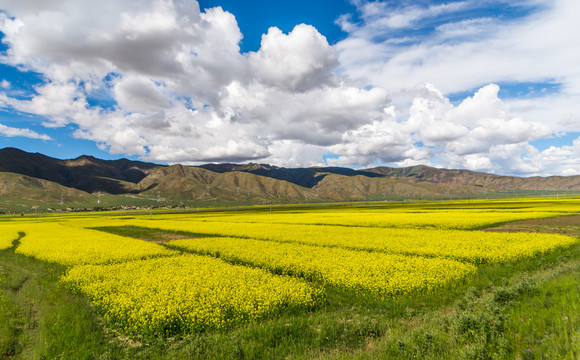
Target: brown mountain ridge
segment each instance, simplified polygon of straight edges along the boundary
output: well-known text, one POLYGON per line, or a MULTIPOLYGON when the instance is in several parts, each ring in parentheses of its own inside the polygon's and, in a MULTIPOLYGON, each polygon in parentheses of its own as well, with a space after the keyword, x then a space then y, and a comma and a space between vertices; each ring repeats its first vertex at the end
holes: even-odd
POLYGON ((422 165, 402 168, 380 167, 359 170, 336 167, 288 168, 264 164, 209 164, 198 166, 173 165, 169 166, 124 159, 116 160, 103 160, 88 156, 65 160, 56 159, 37 153, 30 153, 14 148, 0 149, 0 196, 13 196, 38 199, 47 197, 54 198, 56 193, 66 193, 79 199, 99 192, 116 195, 145 195, 177 200, 240 202, 252 203, 330 201, 378 200, 396 197, 421 198, 456 196, 469 197, 495 192, 522 191, 580 191, 580 176, 523 177, 503 176, 465 170, 440 169, 422 165))

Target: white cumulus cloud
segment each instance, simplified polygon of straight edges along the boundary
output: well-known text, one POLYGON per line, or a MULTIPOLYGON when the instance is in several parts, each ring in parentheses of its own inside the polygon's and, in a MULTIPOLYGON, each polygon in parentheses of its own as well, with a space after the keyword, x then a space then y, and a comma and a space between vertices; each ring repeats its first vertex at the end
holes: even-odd
POLYGON ((24 137, 33 139, 50 140, 54 140, 49 136, 44 134, 40 134, 32 130, 28 129, 10 127, 2 124, 0 124, 0 135, 8 137, 24 137))
MULTIPOLYGON (((365 167, 378 164, 411 165, 420 163, 510 174, 574 173, 580 171, 577 161, 578 144, 539 151, 529 143, 537 139, 580 130, 577 104, 580 94, 580 57, 575 42, 577 0, 535 1, 545 6, 543 10, 509 23, 490 17, 437 24, 433 37, 425 38, 407 31, 429 21, 481 6, 480 2, 469 0, 429 6, 414 5, 392 8, 391 3, 358 1, 361 21, 355 23, 345 15, 338 20, 349 36, 333 46, 314 26, 299 23, 288 34, 273 26, 262 36, 261 47, 255 52, 241 53, 239 44, 243 37, 234 15, 218 7, 201 11, 198 2, 189 0, 58 0, 0 0, 0 27, 7 50, 0 61, 24 71, 41 73, 42 80, 27 97, 14 93, 16 86, 4 79, 0 84, 0 107, 14 111, 42 116, 46 127, 74 128, 73 137, 91 140, 110 153, 137 155, 146 160, 187 163, 260 161, 285 166, 307 166, 327 164, 365 167), (534 99, 500 100, 498 82, 504 79, 515 81, 552 81, 562 84, 561 91, 534 99), (450 93, 469 90, 474 94, 459 102, 448 99, 450 93), (108 102, 94 102, 95 93, 108 102)), ((47 139, 46 135, 2 125, 0 133, 47 139)))
POLYGON ((334 50, 328 43, 325 37, 320 34, 313 26, 302 24, 296 26, 290 34, 286 35, 278 28, 272 27, 262 37, 260 50, 249 54, 249 63, 255 78, 266 84, 296 90, 306 90, 325 84, 331 83, 334 79, 333 68, 338 64, 334 50))

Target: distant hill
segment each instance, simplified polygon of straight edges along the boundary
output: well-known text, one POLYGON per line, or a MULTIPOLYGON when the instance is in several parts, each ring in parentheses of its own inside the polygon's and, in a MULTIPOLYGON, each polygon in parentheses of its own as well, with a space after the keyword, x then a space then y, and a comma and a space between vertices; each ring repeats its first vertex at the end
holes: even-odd
POLYGON ((61 196, 69 202, 80 203, 91 197, 89 193, 73 188, 66 187, 53 182, 24 175, 4 172, 0 172, 0 197, 5 197, 13 199, 22 199, 56 203, 61 200, 61 196))
POLYGON ((113 194, 137 193, 141 190, 136 184, 145 177, 154 169, 160 165, 123 159, 111 161, 98 159, 91 156, 82 156, 75 159, 61 160, 53 158, 37 153, 30 153, 14 148, 0 149, 0 172, 9 172, 28 176, 50 181, 66 187, 73 188, 90 193, 101 191, 113 194))
POLYGON ((396 197, 417 198, 479 195, 493 192, 520 191, 580 191, 580 176, 564 177, 560 176, 527 178, 503 176, 465 170, 454 170, 435 168, 423 165, 403 168, 379 167, 360 170, 337 167, 286 168, 265 164, 208 164, 200 166, 162 165, 124 159, 110 161, 87 156, 66 160, 55 159, 38 153, 30 153, 14 148, 0 149, 0 196, 18 197, 23 199, 54 200, 62 193, 79 201, 98 192, 116 195, 140 195, 178 200, 237 202, 253 203, 327 201, 377 200, 396 197))
POLYGON ((330 174, 335 174, 349 176, 361 175, 373 178, 378 177, 384 177, 384 175, 377 172, 366 171, 362 170, 354 170, 349 168, 333 167, 289 168, 282 168, 265 164, 246 164, 242 165, 232 164, 206 164, 199 167, 216 172, 221 173, 236 171, 245 172, 266 177, 287 181, 303 187, 310 188, 315 186, 325 177, 330 174))
POLYGON ((528 190, 580 190, 580 176, 561 176, 539 177, 523 177, 503 176, 465 170, 454 170, 435 168, 423 165, 413 167, 401 168, 380 167, 364 170, 390 177, 399 177, 414 178, 440 184, 451 184, 475 186, 495 191, 507 189, 528 190))
POLYGON ((169 167, 156 169, 139 183, 145 193, 158 191, 165 197, 177 199, 208 200, 244 201, 257 202, 267 200, 276 200, 280 202, 300 202, 312 197, 313 191, 309 189, 287 181, 240 171, 218 172, 211 171, 201 167, 188 167, 180 165, 174 165, 169 167))

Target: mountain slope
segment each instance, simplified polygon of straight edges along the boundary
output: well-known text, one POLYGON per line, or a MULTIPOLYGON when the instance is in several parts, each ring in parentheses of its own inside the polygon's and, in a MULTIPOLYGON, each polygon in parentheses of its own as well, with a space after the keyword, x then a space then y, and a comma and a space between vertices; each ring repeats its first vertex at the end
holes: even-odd
POLYGON ((571 176, 531 177, 525 178, 521 177, 503 176, 478 172, 467 170, 454 170, 434 168, 428 166, 420 165, 415 167, 399 168, 379 167, 370 169, 366 169, 366 171, 375 173, 390 177, 399 177, 420 179, 434 183, 442 183, 475 186, 484 188, 496 191, 509 189, 528 190, 580 190, 580 176, 571 176))
POLYGON ((313 188, 322 199, 349 201, 354 200, 381 200, 396 197, 418 198, 435 197, 445 197, 451 194, 458 196, 466 196, 484 193, 483 189, 479 187, 467 184, 440 183, 427 181, 412 177, 394 177, 372 178, 359 175, 352 177, 333 174, 324 178, 317 186, 313 188))
POLYGON ((160 167, 160 165, 123 159, 111 161, 102 160, 89 156, 82 156, 76 159, 60 160, 36 153, 30 153, 14 148, 0 149, 0 172, 7 172, 16 173, 54 182, 66 187, 70 187, 90 193, 100 191, 115 194, 138 192, 139 188, 136 184, 155 168, 160 167))
POLYGON ((73 188, 69 188, 53 182, 24 175, 5 172, 0 172, 0 197, 8 199, 18 199, 35 200, 56 203, 64 199, 68 202, 82 202, 92 197, 88 193, 73 188))
POLYGON ((300 201, 308 199, 308 194, 312 194, 312 190, 305 188, 289 182, 243 172, 235 171, 218 173, 198 167, 187 167, 180 165, 175 165, 156 169, 139 183, 145 194, 158 192, 164 197, 176 199, 203 200, 221 199, 222 200, 263 201, 275 199, 279 201, 300 201))
POLYGON ((241 165, 233 164, 206 164, 199 167, 216 172, 221 173, 229 172, 233 171, 244 172, 290 182, 302 187, 311 188, 318 184, 324 177, 330 174, 335 174, 349 176, 353 176, 362 175, 373 178, 378 177, 384 177, 384 175, 377 172, 336 167, 322 167, 300 168, 284 168, 263 164, 245 164, 241 165))

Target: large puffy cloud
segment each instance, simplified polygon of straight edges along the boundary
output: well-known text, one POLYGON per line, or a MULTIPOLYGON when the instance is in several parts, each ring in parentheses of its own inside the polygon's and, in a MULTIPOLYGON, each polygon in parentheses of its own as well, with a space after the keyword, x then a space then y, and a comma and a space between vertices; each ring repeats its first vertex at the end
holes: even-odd
POLYGON ((261 48, 256 52, 241 55, 239 45, 242 37, 234 16, 217 7, 201 12, 196 2, 181 0, 156 0, 132 2, 105 0, 99 2, 63 0, 59 3, 28 0, 14 4, 0 1, 0 6, 7 9, 1 24, 9 48, 5 62, 42 73, 47 81, 38 86, 30 99, 8 98, 5 103, 18 111, 46 116, 46 126, 76 125, 74 136, 95 141, 102 148, 114 153, 136 154, 147 160, 193 163, 211 161, 241 161, 271 159, 282 165, 298 164, 297 155, 316 150, 318 160, 304 160, 308 164, 322 163, 323 147, 340 143, 344 133, 376 120, 390 100, 385 89, 357 87, 334 72, 337 63, 335 51, 315 28, 306 24, 297 25, 288 35, 273 27, 263 36, 261 48), (110 106, 91 105, 90 98, 94 93, 110 98, 110 106))
POLYGON ((478 90, 472 97, 468 97, 455 107, 433 85, 427 84, 414 100, 410 110, 410 116, 408 120, 409 129, 418 141, 439 150, 443 166, 456 167, 505 173, 536 173, 541 170, 537 165, 533 166, 520 159, 521 155, 536 152, 529 142, 541 138, 548 137, 553 133, 549 127, 540 123, 526 121, 512 113, 509 106, 498 98, 499 87, 493 83, 478 90))
POLYGON ((8 15, 2 13, 0 24, 9 48, 5 61, 44 74, 52 81, 65 82, 73 79, 97 82, 91 86, 99 86, 102 79, 109 73, 138 74, 164 82, 170 91, 189 91, 204 100, 214 97, 215 89, 228 83, 243 70, 243 57, 239 52, 239 42, 242 37, 234 16, 217 7, 201 13, 196 1, 177 0, 121 1, 106 0, 97 2, 68 0, 52 2, 25 0, 17 2, 0 1, 0 8, 5 9, 8 15))
POLYGON ((546 172, 565 175, 580 175, 580 167, 578 161, 580 157, 580 137, 573 141, 572 145, 558 147, 552 146, 538 154, 538 160, 543 164, 546 172))
POLYGON ((418 83, 429 82, 435 84, 446 94, 461 92, 480 87, 491 82, 524 83, 551 83, 562 84, 558 92, 545 97, 540 94, 532 99, 514 100, 514 105, 526 119, 552 126, 554 131, 580 131, 579 111, 577 105, 580 100, 580 48, 574 45, 580 28, 576 14, 580 12, 580 2, 573 0, 524 0, 515 2, 466 0, 446 4, 404 3, 358 1, 361 21, 355 23, 347 17, 340 18, 340 24, 350 35, 336 46, 343 71, 351 77, 367 79, 373 85, 387 88, 394 94, 418 83), (507 16, 477 17, 478 11, 489 6, 505 9, 507 16), (509 12, 525 9, 526 15, 510 19, 509 12), (457 13, 460 20, 451 20, 457 13), (571 124, 569 119, 576 119, 575 124, 571 124))
POLYGON ((276 140, 301 140, 314 145, 331 145, 339 142, 344 132, 379 116, 383 106, 389 101, 388 94, 382 89, 376 89, 366 90, 350 86, 343 85, 335 87, 318 87, 308 91, 295 93, 276 88, 271 88, 262 84, 254 83, 246 87, 238 83, 233 83, 227 87, 227 91, 222 100, 222 107, 230 116, 231 123, 261 124, 262 132, 261 136, 270 137, 276 140))
MULTIPOLYGON (((28 96, 11 96, 11 83, 0 83, 0 106, 45 117, 45 126, 73 125, 75 137, 92 140, 111 153, 139 155, 142 159, 193 164, 211 161, 260 161, 285 166, 305 166, 329 164, 365 167, 376 164, 414 165, 419 163, 509 173, 533 174, 548 171, 573 172, 579 170, 573 159, 577 145, 538 152, 529 142, 552 134, 554 130, 541 121, 522 116, 532 104, 524 102, 509 104, 498 98, 498 85, 485 86, 456 106, 434 85, 418 86, 406 91, 412 98, 408 105, 392 100, 386 88, 401 89, 404 83, 398 75, 409 76, 406 81, 425 80, 418 65, 436 63, 434 69, 447 72, 446 51, 470 54, 470 44, 439 52, 428 46, 418 46, 400 54, 394 44, 409 41, 392 37, 383 44, 375 39, 430 17, 470 7, 473 2, 463 2, 424 9, 413 7, 383 19, 385 3, 373 2, 365 5, 363 17, 368 26, 342 22, 351 34, 347 40, 333 47, 313 26, 300 24, 287 34, 274 27, 264 34, 259 51, 242 54, 239 46, 242 36, 234 16, 218 7, 201 11, 197 2, 188 0, 93 1, 85 0, 61 0, 57 1, 23 0, 17 2, 0 0, 0 28, 8 48, 2 62, 42 74, 44 81, 28 96), (566 159, 567 168, 547 167, 544 162, 556 157, 566 159), (384 68, 366 60, 366 54, 378 59, 393 58, 384 68), (95 95, 107 99, 106 104, 93 101, 95 95), (375 35, 367 37, 373 27, 375 35)), ((440 39, 469 37, 497 24, 490 20, 465 22, 465 27, 448 25, 439 27, 440 39)), ((457 89, 484 81, 474 74, 485 74, 486 62, 466 76, 461 65, 457 72, 467 78, 457 89)), ((569 116, 562 119, 557 130, 573 131, 577 124, 574 109, 568 103, 569 116)), ((447 92, 454 88, 443 78, 436 78, 447 92)), ((549 109, 549 102, 538 102, 535 107, 549 109)))
POLYGON ((291 33, 287 35, 277 28, 273 27, 269 29, 268 33, 262 36, 261 47, 258 51, 249 55, 250 66, 256 78, 267 84, 289 89, 302 90, 310 89, 333 81, 332 69, 338 64, 334 50, 330 46, 325 38, 312 26, 302 24, 295 27, 291 33))
POLYGON ((444 145, 446 149, 461 156, 486 151, 493 145, 500 144, 511 144, 531 141, 539 138, 551 136, 552 131, 548 126, 533 122, 527 122, 520 118, 511 114, 508 106, 499 99, 498 95, 499 87, 493 83, 478 90, 473 97, 469 97, 464 100, 456 107, 452 106, 447 98, 430 84, 425 87, 429 90, 416 98, 410 110, 409 123, 413 131, 417 133, 424 144, 436 146, 444 145))
POLYGON ((540 123, 527 121, 513 114, 509 106, 498 98, 499 87, 494 84, 487 85, 455 106, 432 83, 416 87, 413 91, 414 97, 408 116, 402 117, 396 113, 394 107, 390 107, 385 110, 382 118, 344 133, 340 144, 332 146, 331 150, 335 153, 343 155, 332 161, 336 164, 364 166, 378 160, 384 163, 394 163, 400 166, 407 166, 420 163, 455 168, 465 168, 477 171, 489 171, 507 174, 538 174, 547 170, 543 165, 539 151, 530 144, 531 141, 551 136, 552 132, 548 126, 540 123))

